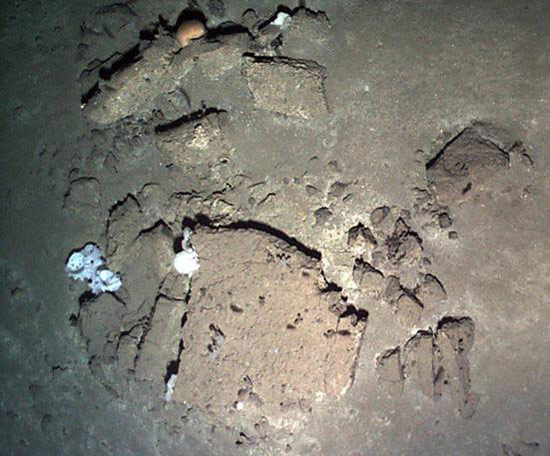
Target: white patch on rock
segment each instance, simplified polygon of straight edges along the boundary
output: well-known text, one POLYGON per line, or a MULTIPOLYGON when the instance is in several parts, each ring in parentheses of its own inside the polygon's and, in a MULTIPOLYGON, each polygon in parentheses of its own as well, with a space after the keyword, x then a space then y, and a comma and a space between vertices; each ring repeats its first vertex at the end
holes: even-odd
POLYGON ((172 374, 169 379, 166 385, 165 400, 167 402, 171 401, 176 383, 177 379, 177 375, 176 374, 172 374))
POLYGON ((175 255, 173 264, 175 269, 179 274, 186 275, 190 278, 199 270, 199 258, 196 251, 190 242, 192 232, 190 228, 186 227, 183 232, 182 246, 182 250, 175 255))
POLYGON ((290 25, 291 21, 291 16, 288 14, 284 12, 279 12, 276 17, 271 23, 276 26, 277 26, 282 29, 286 28, 290 25))
POLYGON ((104 292, 115 292, 123 285, 119 274, 111 271, 105 267, 105 260, 102 255, 101 249, 95 243, 87 243, 81 250, 75 251, 68 258, 65 268, 70 278, 74 280, 87 281, 92 293, 97 294, 104 292))

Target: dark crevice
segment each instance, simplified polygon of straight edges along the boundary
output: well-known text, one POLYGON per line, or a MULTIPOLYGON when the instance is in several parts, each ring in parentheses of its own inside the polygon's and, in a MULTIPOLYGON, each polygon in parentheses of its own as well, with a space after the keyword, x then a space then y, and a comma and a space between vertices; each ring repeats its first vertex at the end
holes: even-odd
POLYGON ((141 211, 141 207, 139 202, 135 196, 129 193, 125 197, 120 200, 117 201, 110 207, 108 220, 110 220, 117 209, 118 209, 124 206, 129 200, 133 200, 133 201, 141 211))
POLYGON ((139 359, 141 355, 141 351, 145 342, 146 338, 152 327, 152 323, 154 315, 156 311, 157 303, 158 305, 159 296, 157 296, 154 303, 149 312, 148 315, 143 318, 143 331, 139 339, 137 346, 136 354, 134 360, 134 366, 137 366, 139 359))
POLYGON ((354 359, 351 367, 350 374, 350 385, 354 385, 361 356, 360 356, 362 348, 364 344, 364 338, 366 333, 366 329, 369 313, 366 309, 358 309, 355 315, 350 316, 353 327, 360 321, 364 323, 364 327, 360 334, 360 338, 356 346, 356 351, 354 359))
POLYGON ((140 238, 141 236, 149 234, 155 231, 156 229, 161 228, 162 232, 168 236, 172 236, 172 231, 170 227, 164 222, 165 221, 161 219, 156 221, 153 225, 140 231, 136 237, 134 241, 140 238))
POLYGON ((194 122, 201 119, 206 117, 212 114, 223 114, 227 111, 212 107, 207 108, 203 107, 203 108, 197 111, 192 112, 181 117, 175 120, 165 124, 158 125, 155 129, 155 133, 158 134, 166 132, 179 127, 187 123, 194 122))
POLYGON ((349 229, 347 242, 348 246, 352 245, 360 238, 374 246, 377 246, 377 241, 369 228, 364 226, 361 222, 349 229))
MULTIPOLYGON (((149 46, 151 42, 155 40, 160 30, 167 28, 167 21, 159 15, 159 21, 150 28, 144 29, 139 32, 139 42, 125 52, 116 52, 106 59, 101 61, 86 69, 82 74, 88 74, 97 71, 100 81, 108 81, 116 74, 138 62, 142 57, 142 51, 149 46), (107 62, 112 62, 109 66, 107 62)), ((98 81, 95 85, 81 96, 81 103, 85 104, 101 92, 100 82, 98 81)))
MULTIPOLYGON (((424 284, 428 283, 432 283, 436 284, 436 286, 440 287, 444 294, 447 295, 447 292, 443 284, 435 275, 427 273, 424 277, 424 284)), ((421 287, 422 286, 417 286, 415 290, 415 295, 421 287)))
POLYGON ((184 218, 183 225, 195 229, 198 225, 213 229, 247 230, 253 230, 263 232, 279 239, 285 242, 307 256, 316 260, 320 261, 322 257, 321 252, 306 246, 295 238, 288 235, 282 231, 267 224, 261 222, 250 220, 235 222, 228 224, 216 224, 209 219, 209 217, 204 214, 199 214, 194 219, 184 218))
POLYGON ((115 300, 123 306, 125 307, 127 305, 125 300, 123 299, 121 295, 115 292, 105 292, 111 295, 115 300))
POLYGON ((165 383, 168 383, 172 375, 178 375, 181 359, 181 355, 184 349, 183 339, 180 339, 177 358, 169 362, 167 366, 166 372, 164 378, 165 383))
POLYGON ((402 292, 403 290, 403 295, 404 295, 408 297, 417 305, 423 309, 424 309, 424 305, 416 295, 415 292, 405 287, 401 286, 402 292))
POLYGON ((292 66, 298 66, 300 65, 310 70, 315 69, 320 69, 324 71, 325 67, 313 60, 305 59, 301 59, 282 56, 273 56, 259 55, 252 52, 244 52, 242 56, 245 58, 250 58, 256 63, 265 63, 280 64, 292 66))
POLYGON ((404 345, 405 347, 410 343, 414 342, 418 338, 423 337, 427 337, 431 338, 435 335, 431 327, 426 330, 419 330, 410 338, 407 341, 404 345))
POLYGON ((210 324, 209 329, 211 332, 211 342, 207 345, 207 349, 209 353, 209 355, 213 358, 217 357, 219 351, 221 347, 225 340, 225 335, 223 331, 219 327, 214 324, 210 324))
MULTIPOLYGON (((181 355, 185 348, 182 336, 179 342, 178 353, 176 358, 168 363, 164 377, 165 384, 169 384, 168 383, 172 375, 178 375, 181 361, 181 355)), ((184 328, 188 320, 188 312, 184 312, 180 324, 181 332, 184 328)), ((185 298, 185 304, 188 304, 191 296, 191 289, 190 287, 185 298)))
POLYGON ((242 445, 243 445, 246 443, 250 443, 251 441, 251 439, 243 432, 241 432, 240 431, 238 440, 234 443, 239 446, 242 445))
POLYGON ((99 85, 99 83, 95 83, 90 89, 81 96, 81 105, 85 105, 100 92, 99 85))
MULTIPOLYGON (((100 294, 95 294, 90 290, 86 290, 80 295, 78 299, 79 305, 79 311, 77 315, 73 314, 69 317, 69 322, 71 326, 75 326, 80 320, 80 314, 82 309, 92 304, 99 298, 100 294)), ((114 292, 104 292, 112 296, 114 300, 120 304, 125 307, 127 304, 121 296, 114 292)), ((84 282, 88 283, 91 281, 87 280, 84 282)))
POLYGON ((323 293, 340 292, 342 291, 342 287, 333 282, 328 281, 323 271, 322 273, 325 284, 326 285, 324 287, 320 289, 320 292, 323 293))
POLYGON ((459 324, 463 323, 467 321, 471 321, 473 320, 469 317, 453 317, 447 316, 438 321, 437 329, 438 331, 440 330, 447 325, 452 324, 459 324))
POLYGON ((86 291, 80 295, 79 300, 79 304, 81 308, 93 302, 99 296, 88 290, 86 291))
POLYGON ((383 272, 377 269, 370 264, 361 257, 355 259, 353 270, 354 276, 356 275, 360 276, 358 278, 361 282, 361 277, 365 274, 375 274, 383 278, 384 278, 383 272))
POLYGON ((401 350, 399 346, 388 349, 381 354, 379 355, 377 359, 379 364, 382 361, 387 360, 394 356, 400 356, 401 352, 401 350))
POLYGON ((214 228, 214 224, 209 217, 203 214, 198 214, 193 218, 187 217, 187 216, 183 218, 182 224, 182 228, 189 227, 194 231, 198 226, 205 226, 210 228, 214 228))
POLYGON ((99 71, 100 78, 104 80, 110 80, 114 74, 119 72, 141 60, 142 56, 142 51, 149 46, 151 42, 155 40, 160 30, 166 28, 167 22, 159 15, 159 21, 150 28, 144 29, 139 32, 139 42, 125 52, 108 67, 102 67, 99 71))
POLYGON ((230 304, 230 310, 238 314, 243 313, 243 309, 238 306, 234 304, 230 304))
POLYGON ((278 229, 263 223, 255 221, 241 221, 239 222, 235 222, 221 227, 221 228, 234 229, 251 229, 267 233, 284 241, 288 244, 296 248, 296 249, 305 255, 320 261, 322 256, 320 252, 306 246, 296 239, 290 236, 278 229))
POLYGON ((73 313, 69 316, 69 322, 70 326, 76 326, 78 323, 79 316, 73 313))
POLYGON ((225 36, 241 34, 245 34, 252 37, 252 35, 247 27, 233 22, 227 22, 213 29, 209 30, 206 35, 206 39, 210 41, 215 41, 219 38, 225 36))
POLYGON ((178 17, 175 25, 173 28, 167 27, 169 31, 175 32, 181 24, 187 21, 195 20, 203 23, 204 25, 207 21, 207 18, 201 10, 197 8, 192 7, 188 7, 183 10, 178 17))
POLYGON ((183 235, 178 235, 180 236, 175 237, 173 241, 173 249, 175 253, 179 253, 182 249, 183 235))
POLYGON ((120 340, 124 337, 131 337, 133 331, 138 328, 142 326, 143 326, 143 322, 141 321, 132 326, 128 329, 122 330, 118 335, 118 339, 117 350, 118 350, 120 342, 120 340))
POLYGON ((116 59, 121 57, 123 55, 119 52, 115 52, 103 60, 97 58, 88 63, 87 67, 81 72, 80 79, 96 71, 107 64, 109 62, 116 59))
POLYGON ((188 313, 186 312, 185 312, 182 317, 180 325, 181 328, 185 327, 183 326, 187 323, 188 315, 187 317, 188 313))
POLYGON ((366 309, 358 308, 351 304, 348 304, 345 310, 340 316, 340 318, 347 318, 352 316, 356 316, 357 321, 366 322, 368 319, 369 313, 366 309))
POLYGON ((134 64, 141 59, 141 43, 138 43, 116 60, 108 67, 103 67, 99 70, 99 74, 100 78, 107 81, 111 79, 114 74, 134 64))
POLYGON ((432 168, 435 164, 442 156, 449 147, 468 129, 466 128, 462 130, 456 135, 448 141, 445 144, 436 155, 429 160, 426 164, 426 170, 428 170, 432 168))

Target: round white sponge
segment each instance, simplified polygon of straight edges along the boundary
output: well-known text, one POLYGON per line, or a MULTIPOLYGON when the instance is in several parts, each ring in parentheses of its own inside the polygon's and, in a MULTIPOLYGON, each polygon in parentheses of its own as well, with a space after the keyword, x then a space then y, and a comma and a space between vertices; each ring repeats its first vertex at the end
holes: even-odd
POLYGON ((199 258, 197 252, 192 248, 188 248, 181 251, 175 255, 173 266, 179 274, 186 275, 191 278, 199 269, 199 258))

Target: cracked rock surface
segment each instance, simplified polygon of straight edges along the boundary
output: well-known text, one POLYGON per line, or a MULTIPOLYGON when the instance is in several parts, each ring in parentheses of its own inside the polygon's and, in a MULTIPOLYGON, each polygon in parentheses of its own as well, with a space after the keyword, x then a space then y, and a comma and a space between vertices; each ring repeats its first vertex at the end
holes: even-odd
POLYGON ((174 400, 196 405, 210 414, 227 419, 235 425, 245 426, 253 431, 255 423, 263 417, 268 419, 273 427, 285 426, 294 429, 299 423, 324 396, 339 397, 351 386, 359 344, 365 328, 365 321, 352 320, 352 313, 331 312, 331 307, 342 300, 340 293, 323 290, 323 280, 318 260, 309 257, 277 238, 258 231, 221 229, 213 231, 199 230, 192 240, 201 259, 201 271, 193 282, 183 339, 183 349, 174 400))
POLYGON ((296 4, 231 0, 83 2, 8 2, 2 10, 2 115, 0 271, 0 455, 401 455, 482 454, 535 456, 549 453, 550 301, 550 132, 550 49, 544 33, 550 28, 550 14, 546 0, 507 2, 356 2, 307 1, 296 4), (117 292, 94 295, 67 277, 64 266, 70 251, 89 242, 100 245, 110 269, 120 273, 123 286, 117 292), (204 21, 208 33, 181 49, 173 39, 178 26, 187 19, 204 21), (173 266, 175 253, 193 247, 201 268, 191 277, 177 274, 173 266))

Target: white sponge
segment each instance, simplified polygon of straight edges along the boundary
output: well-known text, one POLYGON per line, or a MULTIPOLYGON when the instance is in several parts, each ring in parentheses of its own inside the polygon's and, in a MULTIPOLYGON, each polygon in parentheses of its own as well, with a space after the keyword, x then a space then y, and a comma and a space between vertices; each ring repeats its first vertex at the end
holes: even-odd
POLYGON ((186 227, 183 231, 182 247, 182 251, 178 252, 175 256, 173 264, 176 271, 180 274, 187 275, 190 279, 199 269, 199 258, 196 251, 190 242, 192 232, 190 228, 186 227))
POLYGON ((191 248, 192 249, 187 250, 183 250, 176 254, 174 260, 174 267, 178 273, 192 277, 199 269, 199 260, 198 255, 195 250, 191 248))
POLYGON ((104 266, 105 262, 101 250, 96 244, 88 243, 80 250, 73 252, 69 257, 66 263, 66 271, 71 279, 76 280, 87 281, 91 290, 94 294, 99 294, 103 292, 115 292, 121 287, 122 283, 119 274, 115 274, 104 266))

